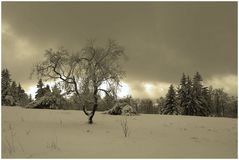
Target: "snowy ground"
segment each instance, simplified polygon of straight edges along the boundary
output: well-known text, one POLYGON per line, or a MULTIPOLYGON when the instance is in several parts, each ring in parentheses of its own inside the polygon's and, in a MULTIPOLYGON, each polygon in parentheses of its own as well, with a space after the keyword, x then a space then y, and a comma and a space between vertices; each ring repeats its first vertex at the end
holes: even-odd
POLYGON ((95 123, 88 126, 86 116, 80 111, 74 111, 25 109, 18 107, 2 107, 2 158, 12 157, 25 158, 176 158, 237 158, 237 119, 182 116, 143 115, 131 117, 127 117, 130 131, 129 137, 124 138, 120 122, 126 117, 120 116, 114 116, 97 113, 94 118, 95 123))

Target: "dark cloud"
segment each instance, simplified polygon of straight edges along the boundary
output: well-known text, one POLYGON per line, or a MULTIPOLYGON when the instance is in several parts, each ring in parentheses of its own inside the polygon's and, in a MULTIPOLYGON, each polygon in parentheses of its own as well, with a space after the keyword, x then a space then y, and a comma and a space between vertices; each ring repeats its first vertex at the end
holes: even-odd
POLYGON ((127 74, 126 80, 130 83, 136 80, 144 82, 149 81, 158 81, 166 83, 174 83, 178 81, 182 73, 185 72, 191 75, 198 70, 203 75, 204 79, 209 79, 215 75, 237 75, 237 2, 202 2, 198 3, 194 2, 175 2, 171 3, 161 2, 148 3, 144 2, 139 3, 127 2, 102 3, 96 2, 63 2, 59 3, 47 2, 2 2, 2 67, 6 67, 10 69, 14 79, 22 83, 26 86, 34 82, 28 79, 32 65, 42 58, 46 48, 64 46, 72 51, 80 50, 85 43, 87 39, 94 38, 100 41, 110 38, 117 39, 126 49, 130 61, 123 65, 127 74))

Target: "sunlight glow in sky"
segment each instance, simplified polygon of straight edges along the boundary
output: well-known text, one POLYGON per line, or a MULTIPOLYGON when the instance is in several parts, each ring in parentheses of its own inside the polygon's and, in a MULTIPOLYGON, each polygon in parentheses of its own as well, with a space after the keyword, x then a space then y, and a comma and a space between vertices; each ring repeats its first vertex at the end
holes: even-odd
MULTIPOLYGON (((162 82, 140 82, 136 81, 132 83, 121 81, 121 86, 118 91, 118 97, 121 98, 131 95, 134 98, 154 98, 152 99, 158 98, 167 94, 168 89, 170 85, 170 83, 162 82)), ((223 90, 232 95, 236 95, 237 93, 237 76, 231 75, 227 75, 229 76, 223 77, 219 76, 213 77, 207 80, 205 80, 205 84, 204 85, 209 87, 211 85, 215 88, 223 88, 225 89, 223 90)), ((29 96, 31 93, 32 97, 34 97, 37 90, 36 84, 33 86, 31 86, 26 89, 26 92, 29 96)), ((54 86, 55 82, 44 82, 45 86, 46 85, 48 84, 51 88, 54 86)), ((103 89, 107 89, 107 85, 106 84, 102 84, 101 88, 103 89)), ((102 92, 98 93, 103 97, 106 95, 102 92)), ((174 88, 175 90, 178 84, 174 84, 174 88)))
POLYGON ((151 95, 152 93, 153 85, 149 83, 145 83, 144 86, 144 88, 147 94, 151 95))
POLYGON ((122 81, 121 86, 119 90, 118 95, 121 99, 122 98, 124 97, 132 94, 131 91, 131 90, 128 84, 124 82, 123 83, 122 81))
POLYGON ((127 76, 123 81, 122 86, 118 94, 120 98, 129 95, 135 98, 150 98, 154 99, 166 95, 169 85, 173 83, 176 89, 182 73, 184 72, 192 77, 196 71, 200 71, 206 86, 212 85, 215 88, 222 88, 231 95, 237 95, 237 3, 165 3, 103 3, 100 5, 96 3, 53 3, 26 3, 4 2, 2 5, 2 68, 6 68, 10 71, 12 79, 21 84, 25 91, 33 97, 35 96, 37 80, 29 78, 33 65, 43 60, 46 49, 63 46, 71 52, 76 52, 81 50, 85 45, 87 40, 94 39, 98 42, 103 43, 109 38, 115 39, 121 45, 125 48, 128 61, 123 62, 122 66, 127 76))
MULTIPOLYGON (((124 82, 121 82, 121 86, 119 88, 118 93, 118 97, 121 98, 125 97, 129 95, 131 95, 131 93, 130 88, 128 84, 124 82)), ((35 97, 37 91, 37 87, 35 86, 30 86, 26 92, 29 96, 31 93, 32 97, 35 97)), ((55 82, 43 82, 44 84, 44 86, 49 85, 51 89, 52 89, 52 88, 55 84, 55 82)), ((107 86, 108 85, 104 84, 100 87, 103 89, 107 89, 107 86)), ((100 95, 102 95, 104 97, 105 94, 101 92, 100 95)))

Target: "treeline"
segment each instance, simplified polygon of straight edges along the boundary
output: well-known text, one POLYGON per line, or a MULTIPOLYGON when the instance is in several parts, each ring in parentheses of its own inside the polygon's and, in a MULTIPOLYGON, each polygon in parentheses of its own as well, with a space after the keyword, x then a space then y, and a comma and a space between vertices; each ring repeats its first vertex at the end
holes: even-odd
MULTIPOLYGON (((183 74, 182 75, 180 82, 178 86, 174 86, 171 84, 165 97, 161 97, 155 101, 148 99, 135 99, 130 96, 120 99, 107 95, 103 98, 98 95, 99 100, 98 111, 103 111, 111 109, 117 102, 129 104, 131 106, 139 113, 150 114, 181 115, 204 116, 231 117, 237 117, 237 97, 230 96, 221 89, 215 89, 211 86, 205 86, 201 75, 197 72, 192 78, 183 74)), ((85 102, 86 95, 79 96, 73 95, 69 96, 66 98, 62 92, 61 87, 56 85, 51 88, 49 85, 45 85, 40 78, 37 84, 37 90, 34 101, 32 97, 27 95, 19 83, 17 87, 16 82, 11 80, 8 69, 4 69, 2 72, 2 104, 12 106, 18 105, 19 106, 26 106, 30 108, 60 109, 72 109, 81 110, 84 104, 88 109, 93 105, 89 102, 85 102)))
POLYGON ((65 107, 67 104, 67 100, 61 93, 61 88, 56 85, 54 85, 51 89, 49 85, 44 85, 44 82, 43 84, 42 79, 41 79, 38 81, 36 94, 35 96, 35 100, 28 104, 27 107, 29 108, 33 108, 50 109, 66 109, 65 107))
POLYGON ((13 106, 24 106, 31 102, 32 101, 32 97, 27 95, 19 82, 17 86, 17 83, 11 79, 11 76, 8 70, 9 69, 3 69, 2 72, 2 78, 1 76, 2 83, 1 81, 2 89, 2 96, 1 94, 2 105, 13 106))
POLYGON ((221 117, 222 116, 237 117, 237 97, 230 96, 225 92, 221 89, 213 89, 212 86, 208 87, 203 85, 203 80, 201 75, 197 72, 192 79, 184 74, 182 76, 179 86, 175 89, 173 85, 170 85, 168 92, 166 96, 161 98, 159 102, 160 103, 159 108, 159 114, 177 114, 183 115, 206 116, 217 116, 221 117))
POLYGON ((165 97, 161 97, 154 102, 150 99, 134 99, 130 96, 130 105, 134 106, 139 113, 153 114, 172 115, 181 115, 204 116, 229 117, 237 117, 237 97, 231 96, 226 93, 223 89, 215 89, 211 86, 207 87, 208 86, 203 85, 203 80, 201 75, 197 71, 192 79, 184 74, 182 76, 179 85, 175 87, 171 84, 165 97))

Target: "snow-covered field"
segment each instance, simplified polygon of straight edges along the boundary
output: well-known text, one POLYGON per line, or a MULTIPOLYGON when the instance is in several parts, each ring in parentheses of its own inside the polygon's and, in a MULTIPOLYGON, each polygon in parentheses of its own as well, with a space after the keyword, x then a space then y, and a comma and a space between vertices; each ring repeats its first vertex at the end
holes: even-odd
POLYGON ((138 116, 127 117, 130 132, 129 137, 124 137, 121 125, 121 121, 126 118, 122 116, 114 116, 97 113, 94 118, 94 125, 87 124, 87 118, 81 111, 24 109, 19 107, 2 107, 2 157, 5 158, 9 157, 14 158, 98 158, 193 158, 237 158, 237 119, 225 118, 194 117, 190 116, 173 116, 151 115, 142 114, 138 116))

